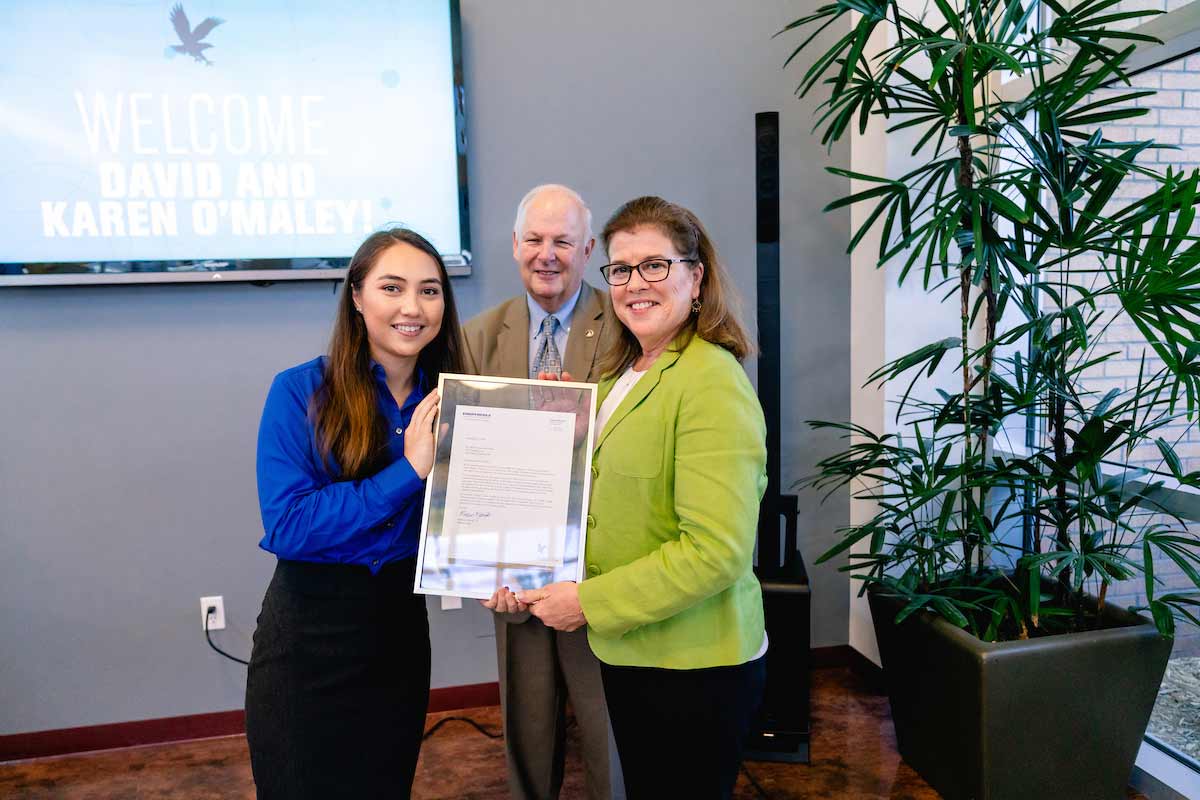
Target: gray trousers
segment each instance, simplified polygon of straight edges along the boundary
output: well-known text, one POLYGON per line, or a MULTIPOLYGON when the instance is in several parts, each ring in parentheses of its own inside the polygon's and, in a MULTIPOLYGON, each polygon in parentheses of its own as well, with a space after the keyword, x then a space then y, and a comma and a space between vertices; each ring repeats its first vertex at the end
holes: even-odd
POLYGON ((532 616, 523 622, 508 622, 527 616, 495 614, 497 654, 510 791, 514 800, 556 800, 562 784, 565 752, 565 705, 569 696, 579 729, 588 800, 611 800, 624 797, 619 764, 611 736, 599 664, 587 641, 586 628, 568 633, 553 630, 532 616))

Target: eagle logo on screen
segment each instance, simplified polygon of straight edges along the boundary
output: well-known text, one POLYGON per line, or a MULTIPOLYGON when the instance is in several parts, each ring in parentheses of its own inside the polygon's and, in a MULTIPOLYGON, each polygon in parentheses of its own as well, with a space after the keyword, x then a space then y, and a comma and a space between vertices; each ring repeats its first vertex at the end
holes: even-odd
POLYGON ((212 17, 208 17, 192 29, 188 18, 181 4, 176 4, 170 12, 170 20, 182 44, 172 46, 173 50, 182 54, 191 55, 195 61, 211 66, 214 64, 205 56, 204 51, 214 46, 203 41, 206 36, 218 25, 222 24, 224 20, 212 17))

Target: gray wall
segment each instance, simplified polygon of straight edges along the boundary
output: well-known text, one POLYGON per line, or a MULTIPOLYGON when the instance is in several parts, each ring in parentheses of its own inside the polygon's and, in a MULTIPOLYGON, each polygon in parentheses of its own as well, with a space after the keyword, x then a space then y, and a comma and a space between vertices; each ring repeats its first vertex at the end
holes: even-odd
MULTIPOLYGON (((330 283, 247 285, 4 289, 0 294, 0 523, 0 734, 240 708, 245 669, 208 651, 201 634, 199 596, 224 594, 229 628, 215 636, 231 651, 244 655, 274 559, 254 547, 260 533, 254 486, 254 438, 262 400, 273 373, 322 350, 335 298, 330 283)), ((454 285, 467 316, 520 290, 508 243, 515 203, 530 185, 551 180, 572 184, 589 199, 600 223, 618 203, 642 193, 658 193, 689 206, 705 221, 754 310, 753 113, 780 109, 784 128, 784 484, 805 474, 832 443, 807 431, 803 419, 846 417, 849 410, 847 216, 819 211, 847 188, 822 167, 847 161, 844 149, 828 154, 808 134, 813 103, 791 98, 799 74, 779 69, 796 39, 771 41, 770 35, 815 3, 605 3, 462 0, 468 98, 472 224, 478 273, 454 285)), ((435 687, 495 680, 491 620, 470 600, 458 611, 431 606, 435 687)), ((814 646, 846 642, 847 582, 830 567, 814 568, 814 646)), ((802 497, 801 546, 810 564, 848 514, 845 495, 819 507, 813 494, 802 497)), ((597 253, 589 267, 594 282, 603 256, 597 253)))

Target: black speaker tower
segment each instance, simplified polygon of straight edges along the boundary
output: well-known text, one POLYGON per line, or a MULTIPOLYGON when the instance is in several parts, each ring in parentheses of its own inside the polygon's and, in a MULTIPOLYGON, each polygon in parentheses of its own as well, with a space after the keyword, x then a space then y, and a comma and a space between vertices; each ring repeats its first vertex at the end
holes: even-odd
POLYGON ((767 466, 767 488, 761 504, 758 532, 757 574, 762 585, 765 618, 768 640, 767 677, 764 701, 750 734, 745 757, 749 760, 809 762, 809 665, 811 593, 803 561, 797 549, 798 502, 795 495, 781 493, 780 481, 781 415, 781 355, 779 123, 778 112, 756 113, 757 315, 759 338, 758 391, 766 422, 767 466), (781 521, 784 529, 781 549, 781 521))

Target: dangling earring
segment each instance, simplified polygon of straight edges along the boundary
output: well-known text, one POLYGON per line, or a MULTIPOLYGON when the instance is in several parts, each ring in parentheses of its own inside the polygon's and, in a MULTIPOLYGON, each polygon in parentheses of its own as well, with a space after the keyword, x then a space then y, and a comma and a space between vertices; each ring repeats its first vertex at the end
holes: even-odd
POLYGON ((692 301, 691 305, 691 309, 692 313, 699 313, 702 307, 702 302, 697 298, 692 301))
POLYGON ((362 308, 358 306, 355 306, 355 309, 361 316, 362 312, 362 308))

